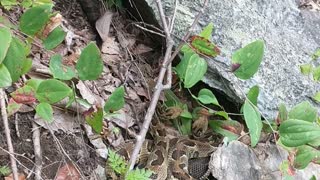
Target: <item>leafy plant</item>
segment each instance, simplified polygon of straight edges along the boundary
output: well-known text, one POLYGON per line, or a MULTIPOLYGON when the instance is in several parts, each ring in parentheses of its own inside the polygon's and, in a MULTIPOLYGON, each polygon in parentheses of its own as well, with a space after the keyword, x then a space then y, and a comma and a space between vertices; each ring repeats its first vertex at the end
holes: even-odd
POLYGON ((320 164, 320 158, 319 160, 320 151, 316 148, 320 147, 320 125, 318 120, 317 109, 312 106, 309 102, 302 102, 291 109, 288 113, 288 118, 283 120, 280 125, 279 129, 280 137, 280 143, 284 146, 290 151, 295 152, 295 156, 293 164, 295 168, 302 169, 306 167, 310 162, 312 162, 320 164))
POLYGON ((11 172, 10 168, 7 166, 0 166, 0 175, 6 176, 10 174, 11 172))
MULTIPOLYGON (((113 151, 111 150, 109 150, 108 165, 115 173, 123 177, 125 177, 126 174, 128 169, 128 164, 123 157, 122 157, 113 151)), ((128 173, 125 179, 128 180, 148 180, 152 173, 151 171, 144 169, 135 169, 133 170, 128 172, 128 173)))

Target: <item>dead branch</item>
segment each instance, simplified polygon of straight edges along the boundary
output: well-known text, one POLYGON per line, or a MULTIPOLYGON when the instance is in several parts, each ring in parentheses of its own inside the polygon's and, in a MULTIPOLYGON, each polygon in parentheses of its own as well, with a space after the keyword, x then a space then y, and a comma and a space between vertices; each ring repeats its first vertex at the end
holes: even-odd
POLYGON ((0 89, 0 101, 1 113, 5 131, 5 133, 7 141, 8 149, 10 157, 12 173, 13 174, 13 178, 14 180, 18 180, 18 172, 16 163, 14 155, 14 151, 11 138, 9 125, 8 122, 8 118, 6 108, 5 97, 5 93, 3 89, 1 87, 0 89))
POLYGON ((40 128, 33 120, 32 123, 32 128, 33 134, 32 136, 34 149, 35 161, 35 167, 34 171, 35 175, 34 179, 37 180, 41 180, 42 161, 41 147, 40 142, 40 128))
POLYGON ((154 89, 154 92, 142 126, 140 133, 136 137, 136 143, 130 158, 129 165, 129 170, 132 170, 134 166, 140 150, 143 143, 150 124, 156 108, 157 103, 159 99, 160 94, 164 89, 171 88, 171 63, 174 58, 179 52, 183 45, 187 40, 190 36, 191 32, 198 21, 200 17, 208 3, 208 0, 205 0, 202 8, 196 17, 194 21, 186 34, 183 39, 183 42, 181 43, 173 54, 171 54, 174 43, 170 33, 170 30, 167 23, 164 12, 162 7, 161 0, 156 0, 158 10, 159 10, 161 20, 164 31, 165 32, 167 45, 166 46, 166 50, 163 62, 161 66, 161 69, 159 73, 157 83, 154 89), (167 84, 163 84, 164 77, 167 72, 167 84))

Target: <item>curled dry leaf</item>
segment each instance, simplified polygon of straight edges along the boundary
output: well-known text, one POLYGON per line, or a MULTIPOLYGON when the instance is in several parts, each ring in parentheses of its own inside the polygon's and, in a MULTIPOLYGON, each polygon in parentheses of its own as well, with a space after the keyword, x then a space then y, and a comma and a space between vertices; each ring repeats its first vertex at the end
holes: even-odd
POLYGON ((101 52, 106 54, 115 55, 119 55, 120 53, 119 42, 118 44, 115 40, 115 37, 108 37, 103 43, 102 45, 101 52))
POLYGON ((63 166, 58 169, 55 180, 80 180, 80 176, 81 177, 79 172, 75 166, 71 163, 68 163, 63 166))
POLYGON ((149 52, 153 50, 152 48, 147 46, 143 44, 138 44, 137 47, 134 48, 133 53, 133 54, 137 55, 149 52))
POLYGON ((49 20, 49 21, 45 27, 43 31, 43 36, 46 37, 48 36, 51 31, 52 31, 62 23, 62 15, 58 13, 56 15, 51 17, 49 20))

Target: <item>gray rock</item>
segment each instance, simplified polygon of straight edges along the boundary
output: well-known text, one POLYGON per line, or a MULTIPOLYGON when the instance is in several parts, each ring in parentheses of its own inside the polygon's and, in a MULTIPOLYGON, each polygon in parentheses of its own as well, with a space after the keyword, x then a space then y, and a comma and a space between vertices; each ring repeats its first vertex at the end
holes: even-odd
MULTIPOLYGON (((194 31, 195 34, 199 33, 204 26, 213 21, 215 27, 215 31, 212 39, 218 46, 222 48, 222 56, 208 60, 209 64, 208 72, 203 81, 212 87, 222 91, 233 101, 241 104, 249 88, 257 84, 261 89, 258 102, 258 106, 263 115, 269 119, 275 117, 279 103, 283 102, 291 107, 304 100, 308 100, 314 103, 310 99, 316 91, 320 91, 320 83, 313 82, 311 78, 300 75, 299 65, 310 62, 310 56, 320 45, 320 12, 303 11, 299 10, 296 0, 262 0, 258 1, 252 0, 231 0, 227 1, 215 0, 210 0, 209 4, 194 31), (265 53, 263 61, 257 74, 252 78, 246 81, 240 80, 230 73, 230 59, 232 52, 257 39, 263 39, 265 42, 265 53)), ((178 3, 175 24, 173 32, 177 37, 183 37, 189 26, 202 5, 203 0, 178 0, 178 3)), ((167 17, 171 18, 175 7, 175 1, 169 0, 163 0, 167 17)), ((154 0, 145 0, 153 9, 156 16, 158 15, 154 0)))
MULTIPOLYGON (((287 159, 288 154, 285 150, 280 147, 273 144, 259 144, 253 149, 242 143, 238 141, 233 141, 227 146, 220 147, 212 154, 210 162, 209 167, 213 176, 218 179, 239 180, 281 180, 282 178, 281 173, 279 169, 281 162, 287 159)), ((298 170, 292 178, 302 180, 309 180, 314 174, 318 178, 320 178, 320 165, 310 163, 308 167, 303 170, 298 170)))

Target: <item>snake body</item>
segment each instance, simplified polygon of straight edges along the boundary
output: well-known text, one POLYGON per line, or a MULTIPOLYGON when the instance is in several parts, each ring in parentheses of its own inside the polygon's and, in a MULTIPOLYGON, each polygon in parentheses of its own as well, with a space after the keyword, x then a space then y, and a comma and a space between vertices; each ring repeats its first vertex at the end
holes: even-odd
MULTIPOLYGON (((174 137, 172 138, 167 135, 165 126, 157 120, 154 119, 150 126, 150 133, 152 134, 154 141, 146 140, 144 143, 140 153, 138 165, 139 167, 143 167, 152 171, 153 173, 151 179, 163 180, 170 179, 186 179, 190 180, 195 179, 205 179, 209 174, 209 170, 202 167, 208 167, 203 164, 204 160, 208 160, 212 152, 216 150, 212 143, 206 142, 201 142, 197 140, 188 139, 187 137, 174 137)), ((124 146, 123 146, 117 150, 117 153, 128 159, 132 151, 134 143, 128 143, 124 146)))

